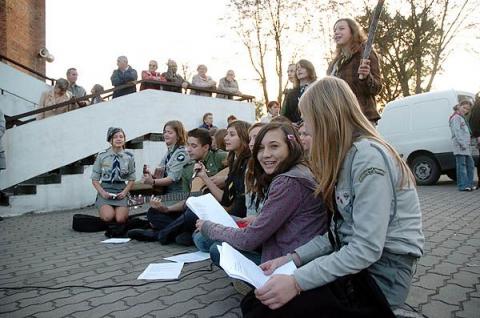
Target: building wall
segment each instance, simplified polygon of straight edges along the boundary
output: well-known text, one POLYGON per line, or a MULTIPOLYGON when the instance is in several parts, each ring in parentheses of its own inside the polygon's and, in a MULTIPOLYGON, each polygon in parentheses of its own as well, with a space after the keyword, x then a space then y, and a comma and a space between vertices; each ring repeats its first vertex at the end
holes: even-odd
POLYGON ((0 0, 0 54, 16 61, 40 73, 45 74, 45 60, 38 57, 38 53, 41 48, 45 47, 46 42, 45 37, 45 0, 0 0))

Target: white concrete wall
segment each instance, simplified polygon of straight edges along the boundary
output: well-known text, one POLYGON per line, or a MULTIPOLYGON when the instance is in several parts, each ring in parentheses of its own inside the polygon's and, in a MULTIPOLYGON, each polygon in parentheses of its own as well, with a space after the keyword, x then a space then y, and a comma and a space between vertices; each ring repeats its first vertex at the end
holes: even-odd
POLYGON ((0 108, 5 114, 10 116, 26 112, 35 109, 35 104, 38 104, 40 98, 43 91, 47 90, 50 86, 44 82, 12 67, 4 63, 0 62, 0 89, 6 90, 3 95, 0 95, 0 108), (14 96, 10 93, 23 97, 23 99, 14 96))
POLYGON ((7 169, 0 172, 0 189, 4 189, 41 174, 66 165, 98 152, 107 147, 106 134, 108 127, 115 126, 124 128, 128 140, 154 132, 161 132, 165 123, 169 120, 176 119, 182 121, 188 130, 200 125, 203 113, 212 112, 220 127, 226 126, 226 118, 233 113, 237 118, 252 122, 255 118, 253 104, 199 96, 185 95, 164 91, 146 90, 138 93, 129 95, 107 102, 87 107, 63 114, 51 117, 7 130, 3 142, 6 150, 7 164, 7 169))

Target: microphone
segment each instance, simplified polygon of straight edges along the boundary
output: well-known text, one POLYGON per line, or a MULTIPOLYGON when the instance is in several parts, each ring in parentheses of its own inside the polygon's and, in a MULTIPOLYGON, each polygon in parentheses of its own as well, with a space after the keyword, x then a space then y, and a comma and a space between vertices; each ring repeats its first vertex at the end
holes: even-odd
MULTIPOLYGON (((194 172, 192 176, 192 179, 196 178, 197 174, 201 169, 202 168, 198 169, 199 168, 195 169, 194 168, 194 172)), ((196 160, 196 163, 198 163, 201 161, 196 160)))

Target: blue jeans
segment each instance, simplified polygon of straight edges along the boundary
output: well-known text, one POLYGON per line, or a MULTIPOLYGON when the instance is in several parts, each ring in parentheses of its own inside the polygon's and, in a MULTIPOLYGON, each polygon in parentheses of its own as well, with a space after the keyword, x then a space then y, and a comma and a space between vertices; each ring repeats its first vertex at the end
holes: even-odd
POLYGON ((474 187, 473 180, 474 166, 474 162, 472 156, 468 155, 455 155, 456 161, 456 167, 457 185, 459 190, 463 190, 469 187, 474 187))
MULTIPOLYGON (((200 251, 205 252, 210 252, 211 261, 220 268, 220 254, 218 250, 217 245, 221 245, 221 242, 212 240, 204 236, 198 232, 193 233, 193 240, 195 245, 200 251)), ((261 263, 261 254, 257 252, 244 251, 240 251, 243 255, 258 265, 261 263)))

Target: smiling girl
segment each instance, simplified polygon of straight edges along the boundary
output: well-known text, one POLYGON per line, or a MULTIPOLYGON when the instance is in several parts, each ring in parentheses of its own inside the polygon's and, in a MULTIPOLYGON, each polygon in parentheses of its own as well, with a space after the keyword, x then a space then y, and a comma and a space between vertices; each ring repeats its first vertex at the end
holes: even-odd
POLYGON ((112 146, 105 151, 98 154, 92 169, 92 183, 98 193, 95 206, 100 209, 100 217, 103 221, 108 222, 116 221, 118 223, 125 223, 128 217, 127 196, 135 181, 135 164, 133 155, 129 152, 124 151, 125 139, 125 132, 120 128, 110 127, 107 133, 107 140, 112 146), (129 183, 125 184, 126 180, 129 183))
POLYGON ((326 74, 337 77, 346 81, 356 96, 363 113, 371 123, 375 123, 381 118, 376 108, 375 96, 379 94, 382 88, 382 81, 378 57, 373 49, 368 59, 362 61, 362 55, 365 44, 367 38, 360 25, 354 20, 348 18, 338 19, 334 26, 334 39, 337 45, 336 56, 329 66, 326 74), (359 75, 363 75, 363 79, 359 79, 359 75))
POLYGON ((259 200, 264 200, 264 204, 260 214, 246 228, 230 228, 207 221, 197 220, 197 227, 204 236, 212 240, 227 242, 236 248, 245 251, 253 251, 262 247, 261 261, 266 261, 291 252, 317 235, 326 232, 326 210, 322 199, 314 195, 317 184, 310 169, 304 163, 302 147, 297 134, 291 125, 279 123, 271 123, 262 128, 255 139, 252 158, 249 162, 247 181, 247 187, 259 200))

